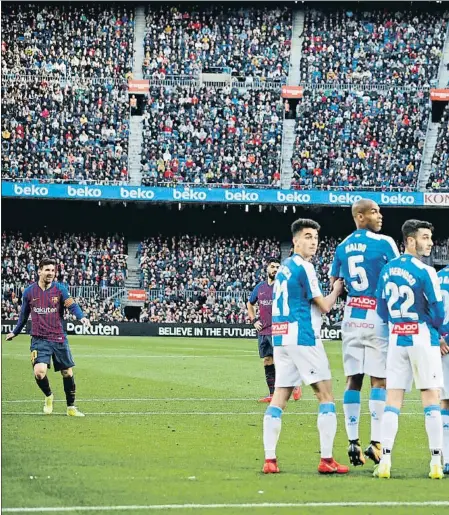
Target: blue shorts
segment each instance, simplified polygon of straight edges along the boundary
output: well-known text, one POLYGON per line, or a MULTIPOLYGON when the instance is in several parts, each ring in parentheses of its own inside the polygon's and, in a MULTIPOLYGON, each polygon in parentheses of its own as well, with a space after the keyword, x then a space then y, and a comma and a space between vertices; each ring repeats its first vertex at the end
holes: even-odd
POLYGON ((271 357, 273 357, 273 353, 272 336, 270 335, 260 335, 258 336, 258 340, 259 354, 260 358, 271 357))
POLYGON ((33 336, 31 340, 31 347, 30 345, 32 367, 33 366, 39 363, 46 363, 50 369, 51 365, 51 361, 52 359, 55 372, 71 368, 75 366, 67 338, 65 339, 63 343, 53 342, 36 337, 33 336))

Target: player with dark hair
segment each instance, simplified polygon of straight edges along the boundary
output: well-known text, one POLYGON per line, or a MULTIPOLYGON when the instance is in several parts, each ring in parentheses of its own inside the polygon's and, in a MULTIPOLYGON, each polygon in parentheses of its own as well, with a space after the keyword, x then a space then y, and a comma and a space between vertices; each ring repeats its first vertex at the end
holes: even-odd
POLYGON ((352 205, 352 215, 357 229, 337 246, 331 271, 331 284, 339 278, 343 278, 348 292, 343 319, 342 332, 344 372, 347 379, 343 402, 346 430, 349 442, 348 453, 351 462, 354 466, 362 465, 366 462, 359 438, 359 425, 361 409, 361 390, 365 374, 370 376, 371 388, 369 403, 371 418, 371 433, 370 444, 365 451, 365 455, 378 464, 381 458, 380 431, 386 396, 385 386, 388 333, 387 325, 381 320, 376 311, 376 290, 380 272, 384 265, 400 254, 393 239, 378 233, 382 226, 382 216, 378 204, 369 199, 360 199, 352 205))
MULTIPOLYGON (((273 359, 273 349, 271 333, 272 317, 273 288, 275 277, 280 265, 279 260, 275 259, 269 259, 267 269, 267 279, 257 284, 250 296, 248 303, 247 302, 248 315, 258 333, 259 356, 263 359, 266 381, 269 391, 269 395, 260 399, 259 402, 270 403, 274 391, 275 379, 275 365, 273 359), (256 318, 255 304, 259 305, 259 317, 256 318)), ((296 387, 293 393, 294 400, 299 400, 301 396, 301 391, 300 387, 296 387)))
POLYGON ((53 395, 47 375, 47 370, 51 365, 52 359, 55 372, 61 371, 67 404, 67 415, 79 417, 85 416, 75 406, 75 383, 73 373, 74 362, 63 326, 63 320, 64 308, 69 309, 72 314, 86 326, 90 326, 90 322, 84 315, 80 308, 63 285, 54 281, 56 261, 45 257, 39 264, 38 273, 39 280, 26 288, 23 293, 21 313, 17 324, 12 333, 7 334, 6 340, 10 341, 18 335, 26 324, 30 314, 32 319, 31 336, 31 357, 36 383, 45 395, 44 414, 51 414, 53 410, 53 395))
POLYGON ((444 305, 437 274, 434 268, 423 263, 421 257, 430 256, 433 244, 432 239, 433 226, 428 222, 416 220, 408 220, 403 225, 402 229, 405 245, 405 253, 384 266, 381 272, 377 292, 377 310, 383 321, 388 322, 389 332, 389 341, 386 372, 387 395, 381 430, 382 458, 373 475, 382 478, 390 478, 391 470, 391 455, 398 429, 400 410, 402 406, 405 391, 410 391, 413 381, 420 392, 424 413, 425 426, 431 455, 429 478, 440 480, 443 476, 442 456, 443 438, 442 412, 439 404, 440 390, 443 386, 443 371, 440 350, 440 334, 443 328, 444 318, 444 305))
POLYGON ((316 253, 318 246, 318 232, 320 227, 317 222, 307 219, 299 219, 291 225, 295 253, 283 262, 277 274, 274 286, 272 335, 277 373, 274 393, 270 404, 265 413, 263 424, 263 439, 265 455, 263 470, 265 474, 279 473, 276 450, 281 428, 282 415, 295 385, 301 382, 311 386, 320 404, 317 422, 320 440, 320 449, 321 459, 317 470, 323 474, 347 474, 349 468, 336 462, 333 457, 333 446, 337 428, 337 421, 329 363, 321 337, 321 313, 326 313, 331 310, 343 288, 342 280, 335 281, 331 295, 323 297, 318 279, 314 267, 310 261, 316 253))

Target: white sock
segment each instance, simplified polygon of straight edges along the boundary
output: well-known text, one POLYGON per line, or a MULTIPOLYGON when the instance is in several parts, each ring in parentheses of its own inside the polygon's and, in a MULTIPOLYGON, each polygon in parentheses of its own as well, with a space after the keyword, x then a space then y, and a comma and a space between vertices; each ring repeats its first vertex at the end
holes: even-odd
POLYGON ((322 403, 320 405, 317 423, 320 439, 321 458, 332 458, 333 454, 333 445, 337 429, 337 421, 334 403, 322 403))
POLYGON ((352 390, 348 390, 344 392, 343 402, 344 402, 343 406, 345 418, 345 424, 348 440, 357 440, 359 437, 359 424, 361 407, 360 400, 360 391, 352 390))
POLYGON ((372 388, 370 393, 369 408, 371 416, 371 441, 380 442, 382 433, 381 432, 381 425, 382 417, 384 412, 386 396, 386 390, 381 388, 372 388))
POLYGON ((444 462, 445 464, 449 464, 449 409, 443 409, 441 411, 443 427, 443 452, 444 462))
MULTIPOLYGON (((398 421, 400 410, 394 407, 386 405, 384 411, 381 426, 381 443, 384 451, 391 451, 394 445, 394 444, 398 429, 398 421)), ((382 459, 386 458, 388 453, 384 452, 382 459)))
POLYGON ((425 425, 429 443, 429 447, 432 453, 432 464, 441 463, 441 453, 443 446, 443 426, 440 405, 431 405, 424 408, 425 420, 425 425))
POLYGON ((281 429, 281 417, 283 412, 281 408, 274 406, 269 406, 266 411, 263 422, 263 439, 265 454, 265 459, 276 459, 276 449, 281 429))

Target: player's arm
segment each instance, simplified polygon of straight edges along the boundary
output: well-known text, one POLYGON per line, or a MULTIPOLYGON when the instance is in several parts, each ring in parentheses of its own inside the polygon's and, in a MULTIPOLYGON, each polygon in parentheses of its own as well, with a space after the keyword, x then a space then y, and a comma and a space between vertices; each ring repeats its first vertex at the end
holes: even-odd
POLYGON ((378 283, 376 292, 377 308, 377 313, 384 323, 388 321, 388 307, 387 302, 385 296, 385 292, 384 288, 385 282, 383 278, 382 270, 378 283))
POLYGON ((260 321, 256 318, 256 312, 255 305, 258 301, 258 290, 260 286, 260 284, 258 284, 253 290, 247 303, 248 316, 250 320, 251 323, 254 324, 255 328, 259 331, 262 327, 262 325, 260 321))
POLYGON ((330 273, 330 285, 332 289, 333 287, 335 282, 340 278, 341 266, 341 261, 338 250, 338 247, 337 247, 332 264, 331 270, 330 273))
POLYGON ((343 281, 337 278, 332 287, 332 292, 326 297, 323 296, 315 270, 312 264, 306 263, 303 267, 304 272, 303 279, 303 285, 306 289, 308 299, 314 303, 319 308, 322 313, 328 313, 335 304, 338 297, 343 292, 343 281))
POLYGON ((424 293, 429 305, 429 314, 433 325, 441 334, 443 331, 443 324, 445 317, 443 300, 440 286, 436 270, 430 267, 426 267, 423 271, 424 275, 423 278, 423 287, 424 293))
POLYGON ((79 305, 78 305, 65 287, 61 285, 57 286, 61 292, 64 305, 65 308, 69 310, 71 314, 72 314, 80 321, 85 325, 89 326, 91 325, 89 319, 85 317, 85 316, 79 305))
POLYGON ((31 310, 27 294, 23 295, 21 311, 19 317, 17 324, 13 331, 6 336, 6 340, 9 341, 16 337, 21 332, 23 328, 26 324, 30 315, 31 310))

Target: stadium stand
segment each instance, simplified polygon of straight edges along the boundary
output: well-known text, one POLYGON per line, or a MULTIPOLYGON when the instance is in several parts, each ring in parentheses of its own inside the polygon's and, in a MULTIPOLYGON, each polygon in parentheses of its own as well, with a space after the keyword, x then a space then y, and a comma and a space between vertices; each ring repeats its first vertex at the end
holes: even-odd
POLYGON ((106 77, 126 76, 132 71, 133 49, 133 24, 134 12, 131 5, 123 5, 95 3, 74 4, 64 3, 47 5, 40 3, 33 4, 11 3, 2 7, 2 73, 32 75, 38 73, 42 74, 70 76, 78 74, 87 76, 106 77))
POLYGON ((252 91, 240 91, 231 88, 217 89, 204 87, 198 90, 179 88, 152 88, 143 118, 142 182, 146 185, 188 183, 199 185, 218 183, 222 186, 241 184, 280 187, 280 163, 282 136, 283 105, 278 92, 252 91))
POLYGON ((69 82, 63 89, 58 83, 40 82, 22 84, 20 88, 13 83, 3 85, 2 110, 4 120, 2 130, 2 177, 9 180, 20 181, 120 184, 127 183, 129 121, 127 91, 121 87, 114 87, 110 84, 95 84, 88 80, 73 87, 69 82))
POLYGON ((383 6, 375 8, 361 3, 357 8, 343 6, 326 9, 306 8, 305 16, 301 66, 301 81, 320 82, 351 82, 384 83, 392 86, 409 85, 428 87, 431 80, 437 77, 440 59, 446 30, 443 12, 419 10, 409 6, 405 9, 397 8, 387 9, 383 6))
POLYGON ((233 75, 257 77, 272 80, 285 80, 289 67, 291 31, 291 8, 279 6, 275 8, 268 6, 235 7, 208 3, 210 4, 193 6, 186 4, 170 7, 166 5, 148 6, 146 19, 147 29, 145 40, 145 59, 143 65, 143 72, 146 77, 162 78, 173 75, 182 75, 193 76, 206 71, 219 73, 225 71, 233 75))
POLYGON ((67 286, 99 286, 103 287, 124 285, 127 273, 127 245, 123 236, 115 235, 105 238, 87 234, 38 234, 25 238, 22 234, 2 233, 2 287, 4 291, 25 286, 36 280, 39 261, 44 257, 51 257, 57 260, 57 280, 67 286))
POLYGON ((446 106, 441 122, 437 143, 432 161, 431 170, 427 185, 427 189, 443 191, 449 190, 449 105, 446 106))
POLYGON ((391 90, 383 94, 375 92, 353 92, 333 90, 326 90, 305 98, 297 117, 296 126, 296 137, 292 159, 293 174, 292 187, 296 189, 312 188, 325 189, 336 187, 343 189, 399 189, 409 192, 415 188, 422 156, 429 113, 428 103, 422 94, 408 94, 399 90, 391 90))

